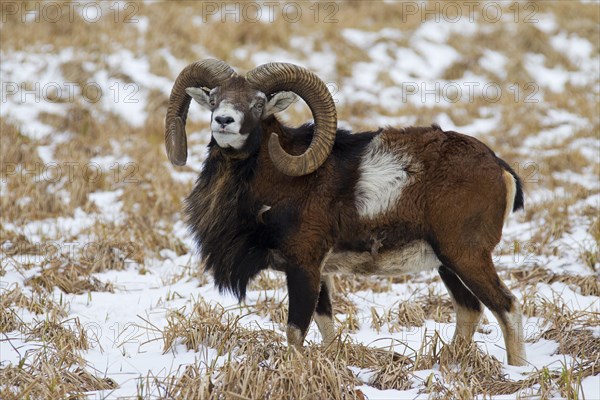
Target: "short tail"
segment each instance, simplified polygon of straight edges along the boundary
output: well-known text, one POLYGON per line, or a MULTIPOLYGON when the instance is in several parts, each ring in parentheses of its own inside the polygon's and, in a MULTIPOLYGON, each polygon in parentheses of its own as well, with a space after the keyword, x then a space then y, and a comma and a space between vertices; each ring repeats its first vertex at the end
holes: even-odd
POLYGON ((507 194, 506 203, 506 208, 504 218, 505 223, 510 213, 524 208, 524 197, 522 181, 513 169, 503 160, 499 159, 500 163, 504 170, 503 173, 503 177, 506 187, 507 194))

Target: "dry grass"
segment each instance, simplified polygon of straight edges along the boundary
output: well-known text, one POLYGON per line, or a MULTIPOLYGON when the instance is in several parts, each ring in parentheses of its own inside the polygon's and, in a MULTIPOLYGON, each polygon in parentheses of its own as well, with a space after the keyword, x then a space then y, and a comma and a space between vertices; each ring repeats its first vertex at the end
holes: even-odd
POLYGON ((345 360, 349 364, 359 368, 375 370, 383 367, 390 363, 397 363, 405 366, 412 364, 412 361, 404 355, 397 353, 385 348, 377 348, 365 346, 361 344, 354 343, 349 337, 345 337, 344 340, 340 340, 326 350, 331 358, 345 360))
POLYGON ((13 310, 9 308, 3 308, 0 314, 0 333, 5 333, 14 331, 19 328, 18 318, 13 310))
MULTIPOLYGON (((378 63, 368 53, 377 44, 389 44, 385 57, 396 57, 393 49, 409 48, 423 21, 420 14, 408 14, 397 3, 337 2, 336 23, 324 23, 330 2, 302 3, 303 22, 294 24, 280 17, 271 23, 221 23, 219 18, 198 22, 198 7, 189 2, 127 2, 136 8, 134 18, 147 18, 149 29, 143 30, 140 23, 115 23, 109 10, 99 22, 87 23, 76 13, 73 21, 21 23, 20 15, 4 15, 0 44, 5 58, 15 51, 42 53, 70 48, 79 49, 58 68, 65 82, 75 82, 79 89, 96 79, 98 70, 121 83, 136 83, 145 94, 147 119, 138 127, 82 95, 71 101, 52 92, 48 100, 66 106, 58 112, 46 109, 36 118, 54 130, 48 138, 33 139, 23 134, 19 125, 7 117, 0 118, 0 146, 2 189, 0 204, 1 277, 22 283, 0 286, 0 333, 18 333, 30 341, 42 343, 44 349, 26 354, 20 364, 0 368, 0 398, 83 398, 83 391, 116 388, 114 380, 95 377, 84 369, 81 353, 91 345, 60 293, 79 294, 121 290, 94 275, 106 271, 123 271, 134 265, 141 274, 151 273, 145 262, 161 260, 164 248, 182 256, 192 251, 173 233, 181 218, 181 202, 193 184, 174 179, 163 150, 163 125, 168 93, 137 81, 137 77, 111 64, 107 56, 123 49, 148 62, 151 74, 173 81, 176 71, 170 63, 169 54, 185 63, 210 56, 221 58, 243 71, 255 67, 253 56, 263 51, 290 56, 316 66, 329 61, 324 55, 336 53, 331 75, 324 78, 338 90, 351 83, 358 62, 378 63), (103 213, 89 197, 94 192, 120 190, 123 219, 99 221, 79 234, 91 245, 79 254, 49 253, 44 243, 82 240, 67 232, 33 238, 24 227, 48 218, 73 217, 77 209, 92 215, 103 213), (57 164, 76 164, 74 178, 52 181, 39 154, 40 146, 51 146, 57 164), (93 158, 107 156, 127 157, 132 169, 106 170, 89 180, 82 173, 93 158), (375 35, 398 30, 393 38, 378 37, 368 49, 349 43, 343 33, 346 28, 367 30, 375 35), (56 135, 67 132, 68 140, 55 144, 56 135), (311 5, 322 12, 316 22, 311 5)), ((167 325, 162 328, 163 351, 178 352, 177 345, 199 352, 206 347, 217 349, 221 362, 213 365, 190 364, 169 377, 148 376, 148 382, 165 398, 191 399, 298 398, 365 398, 355 387, 360 383, 347 366, 363 367, 374 375, 369 384, 381 389, 418 388, 432 398, 464 399, 522 392, 524 396, 577 398, 582 378, 598 374, 600 343, 589 328, 600 325, 596 310, 574 310, 559 299, 540 298, 536 285, 562 283, 583 296, 600 296, 598 278, 588 273, 599 271, 600 222, 597 202, 580 207, 580 202, 600 193, 567 173, 598 177, 600 166, 582 147, 571 148, 578 139, 598 139, 597 96, 589 86, 567 81, 564 93, 538 88, 544 97, 540 103, 522 102, 526 84, 537 81, 523 63, 529 53, 543 53, 545 67, 577 72, 577 61, 551 46, 552 33, 545 32, 539 24, 518 23, 508 24, 477 20, 478 33, 471 36, 459 31, 449 33, 447 42, 461 57, 440 73, 443 79, 460 80, 475 75, 500 84, 505 94, 494 104, 481 97, 454 105, 403 103, 399 110, 391 110, 383 102, 372 105, 359 96, 346 98, 337 113, 357 130, 373 128, 381 117, 407 117, 416 124, 430 124, 444 113, 459 127, 498 115, 496 130, 479 136, 527 180, 527 210, 511 218, 527 225, 530 248, 514 250, 531 256, 568 257, 575 253, 589 269, 587 275, 557 273, 533 264, 501 271, 503 278, 522 293, 524 315, 540 318, 542 333, 529 341, 550 340, 558 342, 557 354, 573 357, 558 369, 543 366, 520 381, 507 380, 497 360, 482 353, 475 345, 455 346, 444 344, 438 335, 425 335, 422 346, 406 355, 354 344, 344 337, 370 325, 376 331, 402 332, 407 327, 422 327, 426 319, 445 324, 453 321, 454 313, 448 294, 433 290, 440 287, 439 277, 421 276, 386 278, 336 277, 333 305, 342 342, 328 349, 310 347, 302 354, 285 349, 282 335, 244 325, 241 313, 256 313, 281 326, 287 318, 286 299, 275 301, 270 291, 284 291, 284 276, 262 273, 249 287, 261 300, 238 309, 227 309, 198 300, 183 308, 168 310, 167 325), (555 143, 543 143, 524 149, 524 140, 559 126, 548 122, 549 110, 560 110, 590 122, 555 143), (372 294, 414 289, 413 284, 427 284, 430 290, 383 309, 361 301, 372 294), (504 78, 483 67, 480 62, 488 49, 506 55, 504 78), (595 242, 568 249, 559 241, 583 224, 595 242), (441 371, 422 382, 413 372, 436 367, 441 371), (555 194, 544 200, 528 201, 541 190, 555 194), (519 85, 521 101, 515 101, 509 85, 519 85)), ((536 2, 536 17, 551 15, 558 31, 589 40, 594 55, 599 52, 597 5, 592 3, 536 2)), ((200 286, 211 283, 192 262, 161 280, 168 286, 192 279, 200 286)), ((381 72, 377 78, 386 87, 398 86, 392 70, 381 72)), ((293 124, 310 118, 306 109, 289 112, 293 124)), ((188 133, 206 129, 205 122, 189 121, 188 133)), ((29 88, 46 71, 43 65, 26 82, 29 88)), ((176 296, 176 289, 160 300, 166 308, 176 296)), ((505 15, 510 17, 512 3, 500 4, 505 15)), ((193 138, 193 153, 202 144, 193 138)), ((177 170, 195 174, 191 166, 177 170)), ((24 2, 30 10, 39 2, 24 2)), ((464 16, 469 6, 460 5, 464 16)))
POLYGON ((399 332, 405 327, 418 327, 423 325, 426 319, 441 323, 448 323, 454 321, 454 308, 448 295, 447 294, 441 295, 437 293, 433 286, 429 286, 428 294, 415 296, 408 300, 383 310, 379 310, 375 307, 371 307, 371 327, 379 333, 384 325, 390 333, 399 332))
POLYGON ((193 304, 191 312, 184 309, 170 312, 167 318, 167 325, 163 331, 163 352, 168 351, 178 344, 183 344, 188 349, 197 351, 203 346, 216 349, 221 354, 231 353, 234 349, 243 348, 254 343, 280 343, 283 338, 271 331, 246 329, 238 324, 240 317, 232 314, 219 305, 210 305, 201 300, 193 304))
POLYGON ((592 310, 573 310, 566 305, 561 299, 559 295, 555 295, 553 299, 539 298, 532 296, 527 298, 528 302, 526 303, 528 311, 533 311, 532 315, 538 316, 549 322, 549 325, 536 337, 529 340, 536 341, 542 338, 556 341, 559 345, 556 354, 567 354, 582 360, 594 360, 598 358, 600 354, 600 340, 589 328, 593 329, 600 325, 600 314, 592 310), (533 306, 529 304, 533 302, 533 306))
POLYGON ((201 346, 217 349, 220 354, 229 354, 228 360, 223 366, 209 366, 207 371, 200 371, 199 367, 194 365, 188 366, 180 376, 173 376, 156 384, 165 395, 176 399, 225 398, 258 398, 275 399, 291 396, 291 398, 319 398, 324 393, 329 393, 333 399, 357 398, 352 388, 357 378, 347 369, 346 358, 325 354, 330 351, 311 346, 300 353, 283 345, 283 339, 270 331, 256 331, 245 328, 240 324, 240 318, 232 317, 222 307, 209 305, 200 300, 195 304, 190 314, 183 310, 171 313, 168 318, 168 324, 163 333, 164 351, 169 351, 176 344, 183 344, 189 349, 199 350, 201 346), (300 385, 292 384, 299 379, 306 384, 300 385), (238 354, 241 358, 230 358, 234 354, 238 354))
POLYGON ((551 299, 543 296, 537 295, 526 294, 523 299, 524 311, 525 315, 539 317, 550 322, 555 327, 562 329, 572 328, 578 326, 584 326, 592 327, 597 326, 600 321, 600 314, 594 310, 579 309, 573 310, 572 307, 566 304, 559 293, 553 292, 553 296, 551 299))
POLYGON ((469 399, 478 396, 488 397, 505 394, 512 394, 535 385, 538 381, 534 378, 516 381, 508 379, 503 370, 502 363, 495 358, 482 352, 474 342, 466 343, 461 341, 445 344, 436 332, 433 336, 427 336, 422 346, 418 351, 415 365, 416 369, 429 369, 436 365, 440 366, 445 385, 440 381, 439 377, 432 376, 423 383, 422 391, 437 399, 450 399, 454 398, 469 399))
POLYGON ((493 395, 502 394, 509 394, 514 392, 513 388, 507 389, 502 387, 499 383, 507 381, 502 368, 502 363, 493 357, 483 353, 474 342, 468 343, 463 343, 457 342, 443 347, 440 353, 440 357, 439 362, 447 380, 456 382, 458 387, 462 386, 464 391, 468 387, 473 394, 493 395))
POLYGON ((530 284, 541 283, 551 284, 557 282, 565 283, 571 288, 578 291, 585 296, 600 296, 600 283, 595 275, 583 276, 564 274, 557 274, 547 269, 537 266, 533 267, 510 269, 506 271, 506 275, 510 281, 515 282, 515 286, 532 285, 530 284))
POLYGON ((370 291, 376 293, 388 292, 391 288, 391 278, 372 277, 362 276, 333 275, 334 292, 338 292, 347 293, 351 292, 353 293, 363 291, 370 291))
POLYGON ((163 348, 165 352, 172 348, 176 343, 182 343, 189 349, 198 350, 200 345, 217 349, 222 354, 230 352, 237 346, 237 337, 235 327, 235 320, 223 320, 230 317, 221 306, 212 306, 200 301, 194 305, 190 313, 185 308, 181 310, 171 312, 167 318, 167 325, 164 330, 163 335, 164 344, 163 348))
POLYGON ((287 322, 288 313, 287 304, 287 297, 281 300, 276 300, 272 298, 268 297, 263 299, 259 298, 256 303, 248 307, 251 312, 254 312, 261 316, 270 318, 268 319, 273 322, 282 326, 287 322))
POLYGON ((182 374, 172 376, 165 378, 154 378, 153 384, 157 386, 160 393, 163 398, 168 398, 180 400, 187 399, 209 399, 214 387, 212 380, 213 369, 208 370, 202 369, 196 365, 187 365, 182 374))
POLYGON ((416 299, 419 304, 420 302, 426 319, 431 319, 437 322, 446 323, 450 322, 454 320, 454 308, 450 299, 449 295, 445 293, 441 295, 433 290, 431 285, 427 295, 416 299))
POLYGON ((89 346, 85 330, 78 319, 60 321, 55 317, 51 317, 35 324, 28 333, 28 340, 38 340, 44 343, 50 343, 61 353, 65 353, 75 354, 77 350, 87 350, 89 346))
POLYGON ((281 346, 275 347, 271 353, 266 356, 261 345, 257 344, 246 348, 242 359, 229 360, 221 367, 209 367, 207 372, 194 365, 188 366, 180 377, 173 377, 159 383, 164 397, 179 399, 219 399, 223 398, 240 399, 280 399, 284 398, 305 399, 321 399, 325 392, 330 399, 365 399, 359 391, 353 388, 358 381, 343 361, 337 361, 316 348, 309 348, 303 353, 281 346), (303 382, 299 386, 296 382, 303 382))
POLYGON ((0 156, 2 160, 0 175, 0 179, 7 184, 0 201, 1 221, 13 221, 18 223, 30 220, 58 216, 64 211, 65 205, 60 197, 54 192, 52 183, 56 180, 55 169, 48 168, 36 154, 35 149, 38 144, 22 134, 16 126, 0 117, 0 156))
POLYGON ((274 275, 275 273, 271 271, 261 271, 255 279, 249 284, 248 289, 250 291, 262 291, 282 289, 286 286, 285 275, 278 273, 274 275))
POLYGON ((19 366, 11 365, 0 369, 0 397, 7 400, 32 399, 83 399, 85 392, 100 390, 114 389, 118 386, 111 378, 98 378, 79 366, 74 366, 72 360, 66 359, 64 355, 47 350, 43 350, 28 355, 19 366))
POLYGON ((59 316, 65 316, 66 312, 63 306, 56 303, 48 296, 44 293, 40 293, 34 292, 30 294, 23 293, 20 287, 16 286, 9 288, 3 288, 3 290, 0 294, 0 304, 2 312, 9 312, 21 308, 23 308, 35 314, 46 314, 46 313, 59 316))
MULTIPOLYGON (((18 330, 26 341, 33 344, 24 353, 18 364, 9 364, 0 368, 0 397, 4 399, 47 399, 61 398, 76 399, 83 398, 83 392, 99 390, 113 389, 119 386, 111 379, 94 376, 84 368, 85 363, 79 352, 90 348, 85 328, 77 318, 63 319, 59 313, 51 312, 42 320, 35 319, 30 323, 26 323, 14 312, 9 308, 3 308, 1 320, 3 324, 1 331, 6 332, 18 330), (6 320, 4 316, 7 310, 12 312, 12 326, 5 325, 6 320)), ((20 302, 16 298, 24 295, 14 291, 10 296, 15 303, 20 302)), ((4 307, 7 300, 3 297, 2 302, 4 307)))
MULTIPOLYGON (((3 253, 10 257, 20 254, 33 255, 33 256, 45 254, 45 247, 37 243, 32 243, 25 235, 11 231, 5 231, 0 224, 1 244, 3 253)), ((25 266, 27 263, 21 262, 21 266, 25 266)))
POLYGON ((411 301, 407 301, 401 303, 398 308, 397 313, 397 317, 396 322, 401 326, 407 327, 416 326, 422 326, 426 318, 426 313, 422 306, 416 302, 411 301))
POLYGON ((97 291, 104 291, 113 292, 113 288, 111 283, 104 283, 95 277, 90 275, 90 269, 83 265, 71 263, 64 264, 60 261, 56 261, 43 269, 40 275, 34 276, 25 283, 35 288, 42 288, 51 292, 55 286, 66 293, 82 294, 83 293, 97 291))
POLYGON ((539 337, 549 340, 553 340, 559 343, 558 354, 566 354, 581 359, 592 360, 597 359, 600 355, 600 338, 594 335, 592 331, 585 329, 566 329, 552 328, 543 332, 539 337))
POLYGON ((129 241, 117 243, 124 247, 127 258, 131 259, 140 264, 144 261, 146 254, 153 255, 157 255, 162 249, 169 249, 175 252, 176 256, 188 253, 189 249, 176 237, 166 231, 156 227, 147 215, 135 215, 128 218, 123 224, 101 227, 101 233, 97 237, 104 238, 110 237, 114 233, 118 233, 118 237, 132 238, 129 241))
POLYGON ((235 393, 247 398, 270 398, 274 399, 288 397, 292 398, 319 399, 326 392, 331 399, 349 399, 358 398, 357 394, 353 389, 353 384, 358 382, 343 360, 337 361, 333 360, 320 351, 309 349, 307 355, 280 346, 277 352, 268 359, 264 358, 262 351, 255 352, 250 349, 246 353, 246 357, 241 361, 234 361, 225 365, 222 371, 221 379, 215 381, 215 393, 224 395, 235 393), (294 384, 303 381, 302 385, 294 384))
POLYGON ((370 381, 371 385, 381 390, 387 390, 391 389, 400 390, 405 390, 410 389, 413 385, 409 369, 410 365, 407 366, 405 363, 399 362, 392 357, 390 357, 387 361, 379 366, 375 373, 374 377, 370 381))
POLYGON ((581 381, 587 377, 598 374, 597 359, 593 362, 574 362, 569 365, 562 361, 560 370, 551 370, 546 367, 529 374, 525 380, 501 382, 492 385, 493 388, 504 388, 511 391, 511 393, 522 393, 523 398, 535 397, 544 398, 559 398, 576 399, 580 398, 582 391, 581 381))
POLYGON ((344 320, 340 320, 336 317, 337 322, 345 332, 354 332, 360 328, 360 323, 358 319, 358 310, 356 304, 344 294, 336 291, 333 296, 332 303, 334 315, 341 314, 344 316, 344 320))

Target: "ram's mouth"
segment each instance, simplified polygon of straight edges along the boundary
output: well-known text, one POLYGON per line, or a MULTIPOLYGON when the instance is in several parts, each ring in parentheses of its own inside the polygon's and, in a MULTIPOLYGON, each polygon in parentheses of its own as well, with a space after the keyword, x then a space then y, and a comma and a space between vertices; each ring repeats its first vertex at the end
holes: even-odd
POLYGON ((211 132, 214 134, 222 134, 239 135, 240 133, 240 132, 229 130, 221 128, 222 129, 214 130, 211 132))
POLYGON ((240 132, 231 129, 227 129, 227 127, 219 127, 221 128, 213 129, 212 128, 212 133, 228 133, 237 134, 240 132))
POLYGON ((247 134, 245 135, 233 130, 229 130, 221 128, 217 130, 213 130, 212 135, 213 139, 215 140, 220 148, 226 149, 231 148, 239 150, 244 147, 248 136, 247 134))

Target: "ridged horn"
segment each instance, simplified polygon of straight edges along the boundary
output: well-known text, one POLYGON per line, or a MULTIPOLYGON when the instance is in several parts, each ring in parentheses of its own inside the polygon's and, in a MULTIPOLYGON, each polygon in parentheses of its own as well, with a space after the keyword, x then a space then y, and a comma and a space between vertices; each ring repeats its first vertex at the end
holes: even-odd
POLYGON ((250 84, 268 96, 279 91, 291 91, 297 94, 306 102, 312 113, 315 122, 314 135, 310 146, 302 155, 296 156, 290 155, 281 147, 277 134, 272 133, 269 142, 269 151, 270 157, 276 167, 285 174, 291 176, 300 176, 312 173, 323 164, 331 152, 335 138, 337 126, 337 118, 335 105, 331 95, 324 82, 316 75, 310 71, 300 66, 288 63, 269 63, 257 67, 247 73, 246 78, 250 84))
POLYGON ((206 87, 212 89, 231 77, 235 72, 229 65, 222 61, 213 59, 208 59, 195 62, 185 67, 178 76, 173 86, 170 96, 165 123, 165 144, 168 157, 172 164, 179 166, 185 165, 187 158, 187 140, 185 128, 186 120, 191 98, 184 90, 189 87, 206 87))

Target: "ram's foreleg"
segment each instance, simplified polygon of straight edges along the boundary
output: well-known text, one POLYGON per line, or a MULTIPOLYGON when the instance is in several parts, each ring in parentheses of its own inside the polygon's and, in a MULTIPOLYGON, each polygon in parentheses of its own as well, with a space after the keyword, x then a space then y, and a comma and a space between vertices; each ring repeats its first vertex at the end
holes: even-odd
POLYGON ((312 316, 315 311, 319 295, 320 283, 320 274, 318 264, 312 268, 307 268, 303 266, 291 266, 286 270, 289 302, 289 307, 287 333, 288 345, 301 348, 311 321, 312 316))

